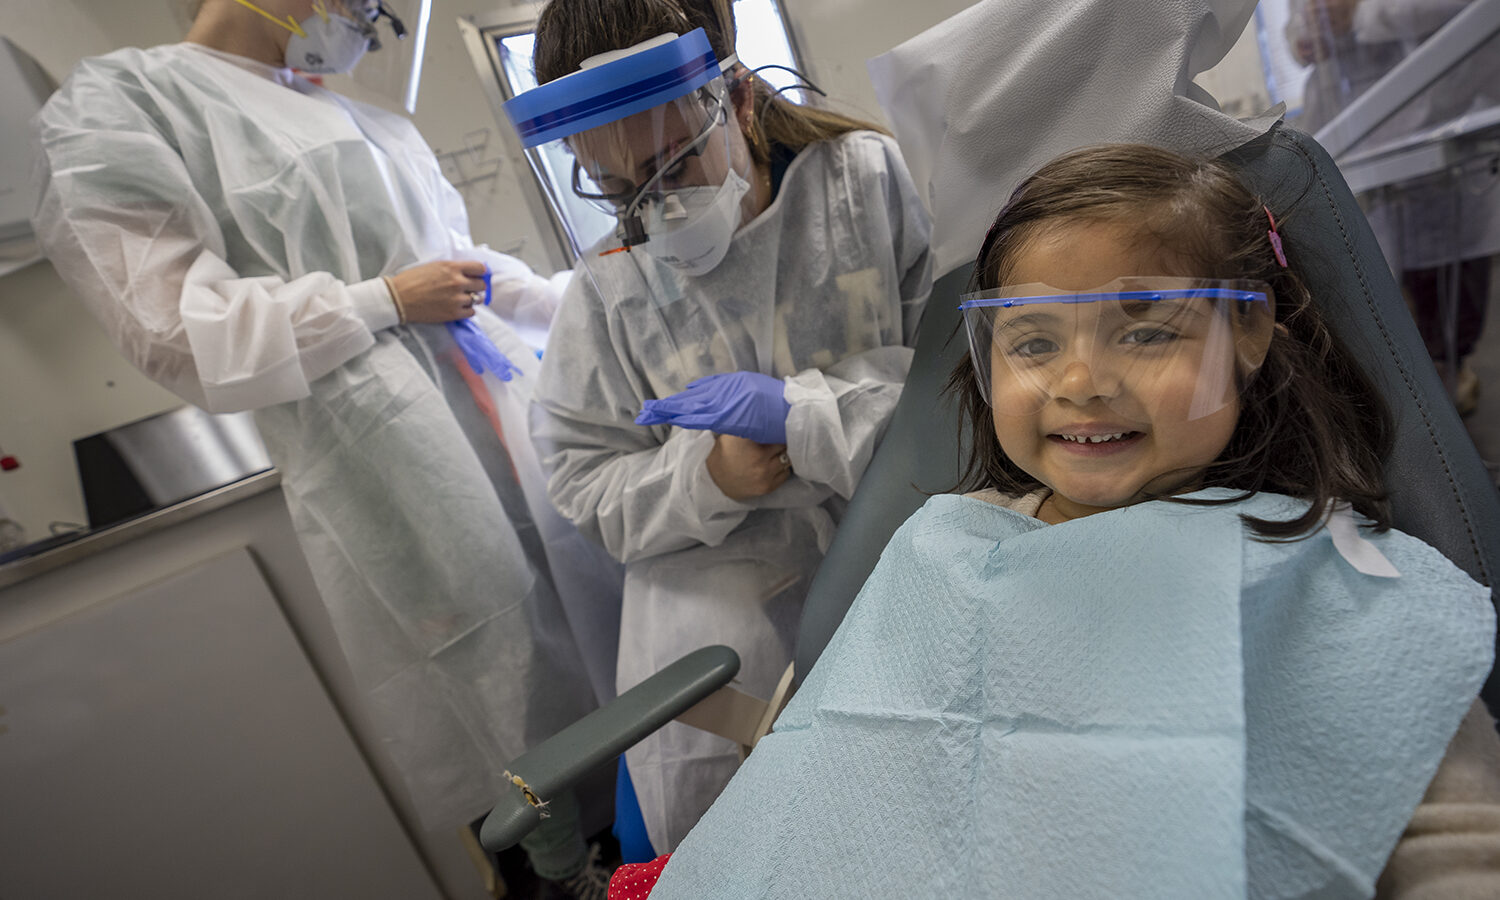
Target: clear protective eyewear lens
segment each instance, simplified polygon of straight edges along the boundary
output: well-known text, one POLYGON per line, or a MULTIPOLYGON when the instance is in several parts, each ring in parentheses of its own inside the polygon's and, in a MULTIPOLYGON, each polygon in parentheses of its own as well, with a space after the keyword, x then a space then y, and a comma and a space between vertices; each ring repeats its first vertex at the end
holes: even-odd
POLYGON ((694 99, 682 102, 691 110, 694 105, 700 107, 701 122, 693 136, 655 164, 651 176, 638 184, 630 184, 620 177, 589 171, 575 155, 572 176, 572 188, 575 195, 618 217, 639 215, 648 206, 669 202, 665 198, 681 188, 699 185, 679 185, 675 182, 694 161, 702 155, 716 129, 726 121, 728 92, 720 83, 718 89, 708 85, 695 92, 694 99), (664 186, 663 182, 672 182, 672 186, 664 186))
POLYGON ((981 393, 998 414, 1020 416, 1033 414, 1061 399, 1079 405, 1098 403, 1122 411, 1141 402, 1142 396, 1179 396, 1181 417, 1189 420, 1211 414, 1229 403, 1262 363, 1275 320, 1269 287, 1260 283, 1162 277, 1123 279, 1089 292, 1063 292, 1040 285, 1009 286, 966 296, 961 304, 981 393))
POLYGON ((573 162, 571 188, 574 194, 580 198, 588 201, 606 212, 616 215, 622 214, 637 192, 634 186, 612 189, 607 189, 594 180, 580 162, 575 158, 573 162))

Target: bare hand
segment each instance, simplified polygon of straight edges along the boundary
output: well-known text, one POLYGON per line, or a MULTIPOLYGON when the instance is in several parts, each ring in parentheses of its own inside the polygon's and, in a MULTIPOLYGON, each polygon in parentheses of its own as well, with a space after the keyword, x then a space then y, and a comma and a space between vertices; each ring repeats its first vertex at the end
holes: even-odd
POLYGON ((456 260, 431 262, 410 268, 391 277, 408 322, 441 323, 474 316, 474 304, 483 301, 485 286, 482 277, 487 270, 484 262, 456 260))
POLYGON ((786 446, 782 444, 765 445, 732 435, 716 434, 714 446, 706 460, 709 475, 722 492, 731 499, 741 501, 771 493, 791 476, 791 467, 786 456, 786 446))

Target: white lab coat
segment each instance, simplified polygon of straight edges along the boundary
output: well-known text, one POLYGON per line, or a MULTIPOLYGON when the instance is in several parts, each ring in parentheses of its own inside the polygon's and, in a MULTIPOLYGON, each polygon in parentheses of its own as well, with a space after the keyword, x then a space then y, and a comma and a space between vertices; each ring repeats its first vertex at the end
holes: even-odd
MULTIPOLYGON (((504 314, 521 323, 546 325, 556 305, 552 288, 517 260, 470 245, 464 206, 420 136, 407 120, 345 99, 280 69, 188 44, 118 52, 82 62, 37 118, 44 188, 34 227, 56 267, 135 366, 185 399, 217 412, 253 408, 323 599, 383 743, 401 768, 416 807, 431 828, 465 824, 494 802, 506 761, 590 709, 593 699, 567 615, 586 628, 588 618, 559 604, 543 542, 556 529, 544 502, 524 495, 527 460, 523 416, 538 364, 505 321, 482 309, 477 322, 523 372, 509 384, 470 373, 443 325, 396 326, 396 312, 379 277, 422 262, 476 253, 493 268, 504 314)), ((610 597, 600 595, 598 619, 611 620, 610 597)))
MULTIPOLYGON (((698 279, 682 276, 641 252, 585 255, 563 300, 543 364, 532 429, 551 475, 548 492, 560 511, 627 565, 617 682, 622 692, 692 649, 719 642, 741 654, 740 689, 767 698, 788 663, 807 586, 899 397, 910 362, 913 337, 931 285, 927 217, 893 141, 865 131, 807 147, 792 161, 772 206, 739 231, 721 265, 698 279), (710 479, 704 463, 715 439, 712 432, 634 425, 644 400, 672 395, 698 376, 741 370, 771 374, 786 382, 788 451, 795 476, 769 495, 741 503, 727 498, 710 479)), ((717 795, 739 763, 731 742, 674 722, 627 753, 650 840, 659 853, 674 848, 717 795)))

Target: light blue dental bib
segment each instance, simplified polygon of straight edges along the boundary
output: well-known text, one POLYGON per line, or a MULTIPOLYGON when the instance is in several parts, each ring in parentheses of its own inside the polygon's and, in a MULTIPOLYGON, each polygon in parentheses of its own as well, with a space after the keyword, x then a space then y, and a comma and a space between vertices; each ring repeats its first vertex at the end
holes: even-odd
POLYGON ((975 499, 935 496, 897 532, 835 637, 776 725, 668 864, 652 898, 868 897, 1155 898, 1366 897, 1490 665, 1494 618, 1487 593, 1429 547, 1401 533, 1368 536, 1404 576, 1389 580, 1360 574, 1339 555, 1326 531, 1291 545, 1253 541, 1239 514, 1286 519, 1304 507, 1286 498, 1263 495, 1232 506, 1200 508, 1158 501, 1054 526, 975 499))

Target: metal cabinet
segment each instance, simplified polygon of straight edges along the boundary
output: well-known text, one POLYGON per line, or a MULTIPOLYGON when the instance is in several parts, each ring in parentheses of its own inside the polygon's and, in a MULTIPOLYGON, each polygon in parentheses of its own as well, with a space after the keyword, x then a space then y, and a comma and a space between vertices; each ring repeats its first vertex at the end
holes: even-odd
POLYGON ((99 896, 170 898, 307 897, 415 898, 440 896, 335 710, 249 552, 240 548, 159 582, 130 591, 0 644, 0 798, 0 894, 11 899, 99 896))

